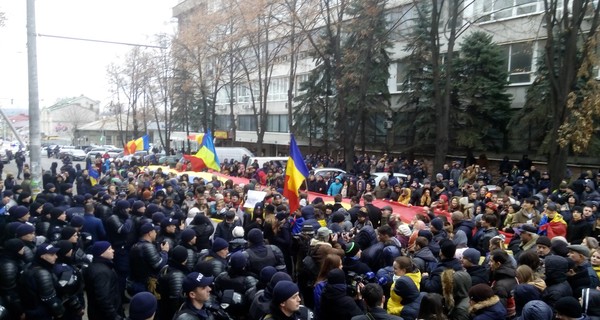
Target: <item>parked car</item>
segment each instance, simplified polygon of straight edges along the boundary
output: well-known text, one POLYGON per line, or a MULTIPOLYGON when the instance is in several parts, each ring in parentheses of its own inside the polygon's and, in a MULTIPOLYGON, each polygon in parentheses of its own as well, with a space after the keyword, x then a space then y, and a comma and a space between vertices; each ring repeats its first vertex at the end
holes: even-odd
POLYGON ((87 155, 84 150, 80 149, 73 149, 72 151, 71 149, 67 155, 72 161, 84 161, 87 155))
MULTIPOLYGON (((386 172, 374 172, 376 173, 371 173, 370 178, 373 182, 374 186, 377 186, 381 180, 383 178, 388 176, 388 173, 386 172)), ((409 176, 405 175, 407 174, 397 173, 392 174, 397 178, 401 178, 405 179, 409 176)))

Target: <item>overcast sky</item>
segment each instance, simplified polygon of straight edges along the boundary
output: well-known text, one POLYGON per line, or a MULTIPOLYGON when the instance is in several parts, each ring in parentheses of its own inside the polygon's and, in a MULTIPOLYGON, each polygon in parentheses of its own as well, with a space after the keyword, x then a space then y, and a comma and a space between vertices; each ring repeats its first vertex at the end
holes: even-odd
MULTIPOLYGON (((37 33, 44 34, 143 44, 152 44, 154 35, 162 33, 174 33, 176 24, 172 16, 172 8, 179 0, 36 0, 37 33)), ((132 48, 128 46, 37 37, 40 107, 52 105, 59 98, 83 95, 102 102, 102 106, 110 101, 109 89, 107 83, 106 68, 109 63, 121 61, 126 52, 132 48)), ((4 27, 0 27, 0 106, 28 108, 28 100, 26 29, 26 0, 0 0, 0 11, 5 12, 7 20, 4 27)))

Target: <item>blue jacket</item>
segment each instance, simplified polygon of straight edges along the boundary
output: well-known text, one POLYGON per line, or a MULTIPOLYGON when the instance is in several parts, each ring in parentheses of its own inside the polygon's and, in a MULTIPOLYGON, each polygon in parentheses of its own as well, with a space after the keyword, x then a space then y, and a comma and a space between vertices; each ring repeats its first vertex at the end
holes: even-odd
POLYGON ((492 320, 505 319, 507 314, 506 308, 502 304, 498 296, 493 296, 486 300, 478 302, 472 305, 470 309, 473 316, 472 320, 492 320))
POLYGON ((334 196, 341 193, 341 191, 343 186, 341 182, 333 182, 329 187, 327 193, 330 196, 334 196))
POLYGON ((106 240, 107 237, 105 229, 101 219, 97 218, 92 214, 84 214, 83 219, 84 217, 84 223, 81 231, 89 233, 92 237, 92 244, 97 241, 106 240))

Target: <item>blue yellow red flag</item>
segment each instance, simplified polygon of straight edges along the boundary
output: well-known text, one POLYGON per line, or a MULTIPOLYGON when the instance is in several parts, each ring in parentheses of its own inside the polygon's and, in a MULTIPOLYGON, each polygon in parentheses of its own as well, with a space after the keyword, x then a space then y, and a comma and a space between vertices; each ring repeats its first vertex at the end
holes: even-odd
POLYGON ((300 152, 293 134, 291 135, 290 150, 290 155, 286 167, 283 195, 288 199, 291 214, 299 208, 299 194, 298 190, 309 175, 308 169, 300 152))

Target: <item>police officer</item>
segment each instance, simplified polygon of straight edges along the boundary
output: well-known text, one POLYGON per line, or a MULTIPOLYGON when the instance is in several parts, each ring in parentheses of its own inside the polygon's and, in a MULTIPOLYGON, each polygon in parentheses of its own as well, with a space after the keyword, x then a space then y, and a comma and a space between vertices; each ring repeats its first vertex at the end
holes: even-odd
POLYGON ((151 223, 146 223, 140 227, 140 239, 132 248, 130 254, 130 265, 131 269, 129 277, 128 292, 132 295, 143 291, 156 292, 157 281, 159 271, 166 265, 168 258, 168 254, 170 247, 167 242, 160 244, 160 252, 157 248, 155 242, 157 234, 156 230, 151 223))
POLYGON ((185 277, 183 284, 183 291, 186 299, 181 308, 173 318, 175 320, 210 320, 215 319, 214 312, 209 306, 208 304, 211 292, 211 286, 213 282, 213 277, 206 277, 202 274, 197 272, 192 272, 185 277))
POLYGON ((89 320, 103 320, 112 319, 119 320, 124 317, 120 294, 116 294, 119 289, 118 277, 113 266, 114 251, 109 242, 103 241, 97 241, 91 246, 90 251, 94 258, 92 263, 88 268, 84 270, 84 276, 88 305, 87 311, 89 320))
POLYGON ((161 270, 159 278, 159 288, 161 297, 159 310, 160 314, 160 319, 172 319, 174 315, 184 301, 182 294, 182 286, 186 275, 190 273, 191 270, 187 268, 188 251, 182 246, 177 246, 169 251, 169 258, 168 265, 161 270))
POLYGON ((23 253, 24 253, 24 243, 19 239, 9 239, 4 244, 4 249, 0 255, 0 274, 3 274, 0 278, 0 305, 5 306, 9 315, 7 319, 19 319, 24 312, 18 290, 18 277, 25 265, 23 253))

